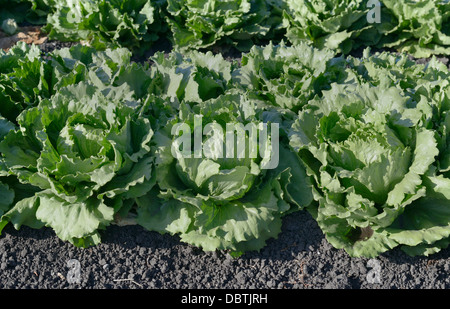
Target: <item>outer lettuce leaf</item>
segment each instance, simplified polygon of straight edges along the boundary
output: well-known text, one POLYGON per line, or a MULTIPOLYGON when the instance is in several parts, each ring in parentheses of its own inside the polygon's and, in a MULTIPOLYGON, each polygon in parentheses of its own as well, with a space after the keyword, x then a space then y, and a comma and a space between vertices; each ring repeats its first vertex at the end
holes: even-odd
POLYGON ((47 22, 47 17, 52 11, 53 13, 54 8, 58 1, 59 0, 22 0, 25 2, 30 2, 31 4, 31 10, 28 12, 27 17, 28 21, 35 24, 45 25, 47 22))
POLYGON ((450 242, 450 178, 446 178, 441 175, 437 176, 430 172, 425 181, 428 190, 426 196, 415 202, 409 207, 405 211, 387 230, 390 234, 390 237, 403 246, 402 249, 410 255, 427 255, 435 253, 448 246, 450 242))
POLYGON ((14 198, 14 191, 10 189, 8 185, 1 182, 0 183, 0 196, 1 200, 0 205, 0 214, 2 215, 9 210, 11 205, 13 204, 14 198))
POLYGON ((84 82, 92 84, 98 89, 104 92, 118 90, 116 89, 109 89, 109 86, 122 87, 120 96, 125 96, 129 99, 139 100, 143 98, 147 95, 147 88, 150 83, 150 73, 147 65, 139 65, 131 61, 132 52, 125 48, 116 48, 99 51, 92 47, 89 47, 78 44, 70 48, 65 48, 54 52, 49 55, 53 71, 52 77, 53 93, 67 86, 84 82))
MULTIPOLYGON (((30 185, 20 183, 17 178, 11 174, 2 157, 0 159, 0 216, 2 216, 12 208, 16 203, 25 198, 32 196, 32 195, 40 189, 30 185)), ((0 116, 0 143, 4 138, 4 137, 12 131, 16 130, 16 126, 11 122, 4 118, 5 117, 0 116)))

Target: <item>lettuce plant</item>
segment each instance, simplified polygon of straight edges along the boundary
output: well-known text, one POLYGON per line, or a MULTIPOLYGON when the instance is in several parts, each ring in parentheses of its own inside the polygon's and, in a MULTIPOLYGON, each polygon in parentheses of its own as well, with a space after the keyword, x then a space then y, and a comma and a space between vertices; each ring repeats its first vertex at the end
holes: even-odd
POLYGON ((347 0, 343 1, 333 0, 321 1, 323 0, 285 0, 288 7, 284 14, 284 25, 287 30, 286 38, 294 44, 301 42, 306 42, 320 49, 327 48, 346 54, 360 46, 360 40, 369 40, 363 43, 370 46, 378 43, 381 36, 367 21, 367 15, 370 10, 366 7, 367 1, 363 0, 347 0))
POLYGON ((143 91, 149 81, 148 68, 131 63, 131 52, 126 49, 108 49, 104 51, 98 51, 91 47, 77 45, 52 52, 44 57, 37 46, 33 45, 29 46, 23 42, 19 42, 7 52, 0 52, 0 99, 3 103, 0 107, 0 115, 15 123, 18 115, 24 110, 30 107, 37 106, 43 99, 48 99, 64 87, 82 82, 88 82, 100 89, 113 85, 127 87, 127 93, 136 99, 143 95, 143 91))
MULTIPOLYGON (((151 91, 139 112, 151 122, 155 132, 154 139, 156 186, 147 194, 136 199, 137 207, 137 222, 148 230, 180 235, 182 241, 201 247, 205 250, 229 250, 237 256, 245 251, 261 249, 269 238, 276 237, 280 231, 281 217, 291 211, 301 209, 310 203, 312 199, 303 165, 295 154, 289 151, 284 131, 284 127, 280 129, 284 142, 278 151, 283 160, 276 168, 270 170, 262 168, 269 162, 260 156, 250 157, 247 152, 242 158, 225 158, 224 136, 208 134, 200 137, 201 143, 212 146, 223 145, 222 156, 212 154, 207 158, 183 157, 182 150, 174 152, 172 147, 180 140, 176 128, 190 128, 206 132, 214 125, 225 132, 227 124, 247 126, 274 122, 283 125, 276 111, 264 108, 258 100, 253 101, 232 82, 232 74, 236 66, 219 55, 192 51, 186 54, 175 52, 166 57, 160 52, 152 58, 153 63, 151 91)), ((242 132, 248 145, 250 132, 242 132)))
POLYGON ((309 174, 315 179, 317 206, 312 212, 329 241, 337 248, 343 248, 353 256, 375 256, 398 245, 390 236, 387 229, 413 202, 425 196, 426 188, 422 178, 428 171, 439 152, 434 131, 420 126, 417 110, 407 108, 408 97, 403 96, 400 90, 394 87, 385 88, 362 85, 334 85, 331 90, 324 92, 323 98, 311 101, 308 107, 301 111, 290 132, 291 145, 297 150, 308 167, 309 174))
POLYGON ((15 20, 13 19, 5 19, 1 25, 1 29, 7 34, 9 35, 13 35, 17 32, 18 28, 18 26, 15 20))
POLYGON ((167 13, 167 22, 171 30, 174 46, 182 50, 206 48, 213 46, 215 44, 222 44, 235 45, 239 50, 246 51, 253 45, 260 40, 265 40, 274 39, 276 31, 280 31, 281 25, 281 11, 284 7, 284 1, 251 0, 225 1, 210 0, 202 1, 184 1, 168 0, 167 13))
POLYGON ((154 181, 150 144, 153 133, 150 123, 147 119, 137 117, 136 108, 139 102, 121 98, 113 88, 108 91, 100 91, 94 86, 84 83, 63 88, 50 99, 43 100, 38 106, 27 109, 18 116, 18 128, 7 133, 0 145, 1 158, 8 171, 22 183, 37 187, 41 190, 31 197, 20 200, 7 212, 1 217, 1 227, 10 222, 17 228, 24 224, 33 227, 50 226, 62 240, 70 241, 78 246, 87 246, 100 242, 99 230, 110 224, 116 214, 126 213, 131 206, 134 198, 143 195, 153 187, 154 181))
POLYGON ((413 203, 390 228, 391 237, 403 245, 402 249, 410 255, 428 255, 439 251, 450 244, 450 92, 449 81, 450 73, 446 67, 433 59, 424 70, 431 79, 423 79, 416 91, 416 95, 422 98, 416 106, 423 114, 422 120, 425 127, 434 131, 439 153, 434 163, 423 179, 426 186, 426 196, 413 203))
POLYGON ((255 46, 247 53, 243 54, 240 67, 233 71, 233 79, 237 87, 247 91, 251 96, 285 111, 290 111, 295 113, 317 95, 321 95, 321 91, 329 88, 329 83, 338 81, 343 70, 344 61, 335 57, 335 53, 327 49, 319 50, 304 43, 289 47, 282 42, 278 45, 269 44, 264 47, 255 46))
POLYGON ((8 52, 0 51, 0 99, 1 103, 0 110, 0 115, 10 121, 14 122, 19 113, 25 109, 36 104, 39 100, 39 96, 48 97, 49 93, 49 87, 46 77, 48 77, 45 65, 41 60, 39 47, 35 46, 29 46, 22 42, 20 42, 12 47, 8 52))
POLYGON ((330 0, 325 1, 317 0, 287 0, 287 9, 284 14, 284 27, 286 27, 288 40, 293 43, 305 42, 319 48, 329 48, 348 55, 357 48, 370 46, 380 48, 390 48, 403 52, 407 52, 418 58, 427 58, 434 54, 449 54, 450 46, 448 22, 449 18, 449 3, 445 1, 414 1, 406 0, 398 1, 394 0, 378 1, 348 0, 344 1, 330 0))
POLYGON ((450 54, 450 30, 449 26, 450 16, 450 3, 447 1, 417 1, 403 0, 399 1, 387 0, 382 1, 384 7, 381 13, 384 17, 383 23, 375 24, 383 35, 381 40, 377 46, 385 48, 390 47, 413 55, 417 58, 427 58, 434 54, 450 54))
POLYGON ((345 81, 333 85, 331 90, 323 91, 323 98, 312 100, 301 112, 298 119, 292 128, 291 143, 299 150, 318 184, 317 189, 318 209, 311 209, 331 243, 355 256, 375 256, 398 245, 410 255, 432 254, 449 245, 450 231, 448 165, 448 83, 449 71, 445 65, 433 58, 427 65, 418 65, 405 54, 397 55, 385 52, 371 55, 367 49, 361 59, 348 57, 345 66, 345 81), (364 134, 358 133, 362 139, 373 134, 365 125, 369 121, 371 126, 377 123, 377 117, 389 128, 393 129, 393 134, 382 133, 386 130, 379 127, 376 132, 387 137, 392 141, 401 140, 403 145, 414 151, 414 159, 410 160, 405 156, 394 159, 383 168, 377 165, 383 161, 375 160, 379 155, 374 146, 384 140, 375 134, 377 142, 359 141, 356 148, 343 147, 352 143, 348 140, 363 128, 364 134), (401 188, 400 183, 405 185, 403 189, 408 188, 405 203, 399 207, 389 204, 393 197, 401 194, 393 192, 401 188), (399 178, 388 186, 393 179, 386 168, 396 166, 399 178), (354 125, 354 119, 360 108, 364 113, 363 124, 354 125), (365 153, 370 154, 375 162, 369 164, 360 158, 365 153), (363 170, 369 171, 371 166, 375 168, 367 178, 360 176, 363 170), (400 171, 400 165, 408 159, 411 165, 400 171), (424 160, 420 165, 416 165, 415 160, 424 160), (406 136, 413 139, 406 143, 406 136), (383 182, 387 191, 382 192, 383 182), (386 222, 377 221, 381 216, 386 222), (349 197, 359 197, 352 201, 349 197), (419 175, 413 176, 414 170, 419 175))
POLYGON ((178 112, 168 111, 166 117, 156 116, 160 119, 166 119, 155 132, 155 168, 157 187, 147 195, 137 198, 138 210, 138 223, 148 229, 163 233, 178 234, 182 241, 201 247, 205 250, 229 250, 235 254, 239 254, 245 251, 261 249, 269 238, 276 237, 280 231, 282 216, 292 211, 301 209, 309 204, 312 199, 308 181, 302 164, 295 153, 291 152, 287 144, 280 142, 278 155, 282 159, 272 169, 265 169, 271 159, 266 155, 261 155, 261 149, 265 149, 265 154, 272 152, 278 139, 272 136, 273 128, 265 138, 271 142, 259 144, 254 154, 247 148, 241 152, 236 149, 237 137, 229 143, 224 136, 228 137, 228 125, 240 127, 242 131, 231 132, 244 140, 244 144, 248 148, 253 138, 252 130, 243 129, 264 124, 280 124, 277 116, 258 107, 257 103, 251 101, 243 93, 236 90, 231 90, 217 97, 199 102, 182 101, 178 112), (202 144, 203 149, 195 147, 202 144), (192 139, 194 146, 191 150, 192 139), (188 140, 184 140, 187 133, 188 140), (184 142, 179 144, 181 138, 184 142))
POLYGON ((150 59, 153 63, 151 76, 152 74, 152 80, 150 92, 157 95, 179 102, 185 100, 196 102, 200 102, 207 99, 216 98, 228 89, 233 87, 232 82, 232 73, 238 64, 225 60, 221 54, 214 55, 211 51, 204 53, 196 51, 191 51, 187 53, 181 53, 177 51, 173 51, 166 57, 163 52, 158 52, 150 59))
POLYGON ((166 26, 163 20, 161 8, 165 5, 165 1, 142 0, 124 1, 94 0, 74 0, 70 1, 57 1, 53 8, 53 12, 48 16, 46 28, 50 38, 65 41, 77 41, 84 40, 99 50, 110 46, 127 47, 138 54, 151 47, 152 44, 159 39, 159 35, 166 31, 166 26))

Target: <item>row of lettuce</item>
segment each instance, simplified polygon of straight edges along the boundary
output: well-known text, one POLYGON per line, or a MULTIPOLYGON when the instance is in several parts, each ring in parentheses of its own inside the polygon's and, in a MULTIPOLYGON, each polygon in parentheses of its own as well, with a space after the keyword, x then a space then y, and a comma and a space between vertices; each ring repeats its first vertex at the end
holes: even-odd
POLYGON ((242 56, 241 63, 227 61, 220 55, 195 51, 184 53, 174 51, 165 57, 163 53, 155 53, 150 64, 140 64, 130 61, 132 53, 126 48, 100 50, 80 45, 63 49, 42 56, 38 47, 19 43, 7 52, 0 52, 0 230, 7 226, 51 227, 59 238, 81 247, 96 245, 101 241, 101 231, 120 217, 135 216, 137 223, 150 230, 179 236, 182 241, 207 250, 225 250, 235 255, 263 248, 268 239, 276 238, 281 230, 283 216, 298 210, 309 210, 333 247, 345 249, 351 256, 373 257, 399 246, 410 255, 428 255, 447 247, 450 242, 450 74, 447 67, 434 58, 426 65, 417 64, 404 55, 365 52, 362 58, 338 56, 332 51, 315 49, 305 44, 290 47, 283 44, 254 47, 242 56), (261 169, 262 158, 194 158, 174 157, 170 151, 173 142, 172 127, 183 122, 195 129, 195 115, 203 116, 203 125, 210 123, 275 123, 279 125, 279 166, 274 169, 261 169))
POLYGON ((409 0, 228 0, 196 0, 130 0, 124 1, 104 0, 0 0, 0 22, 10 19, 19 23, 26 22, 45 25, 45 29, 51 39, 71 41, 85 40, 98 49, 106 46, 127 47, 138 53, 142 53, 149 49, 161 38, 169 38, 175 48, 182 50, 210 48, 215 45, 225 45, 234 46, 247 53, 254 44, 262 45, 270 41, 297 43, 304 42, 318 48, 328 48, 347 54, 361 47, 388 48, 404 52, 408 52, 418 58, 425 57, 435 54, 450 54, 450 2, 446 0, 417 1, 409 0))

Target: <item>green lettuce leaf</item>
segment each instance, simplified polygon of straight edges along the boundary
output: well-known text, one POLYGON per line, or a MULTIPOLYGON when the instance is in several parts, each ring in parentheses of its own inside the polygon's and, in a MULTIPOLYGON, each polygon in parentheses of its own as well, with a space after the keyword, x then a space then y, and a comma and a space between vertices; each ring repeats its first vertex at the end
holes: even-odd
POLYGON ((410 255, 427 255, 438 252, 449 245, 450 241, 450 179, 446 178, 441 175, 437 176, 430 172, 425 181, 427 188, 427 195, 416 201, 409 207, 405 211, 387 230, 390 234, 390 238, 402 245, 402 249, 410 255))

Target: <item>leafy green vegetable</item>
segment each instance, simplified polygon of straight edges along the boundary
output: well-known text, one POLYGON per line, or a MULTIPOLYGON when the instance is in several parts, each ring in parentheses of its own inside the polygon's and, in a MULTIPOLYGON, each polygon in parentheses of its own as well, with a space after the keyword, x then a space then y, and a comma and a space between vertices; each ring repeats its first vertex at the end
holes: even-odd
POLYGON ((29 46, 23 42, 19 42, 7 52, 0 52, 0 98, 2 102, 0 109, 0 114, 14 124, 18 115, 24 110, 30 107, 37 106, 43 99, 48 99, 64 87, 82 82, 88 82, 101 89, 112 85, 117 86, 121 85, 128 86, 128 94, 138 100, 150 77, 145 78, 148 71, 146 67, 131 63, 131 52, 125 48, 112 50, 98 51, 91 47, 76 45, 69 49, 65 48, 51 53, 44 59, 38 47, 34 45, 29 46), (139 81, 135 80, 137 76, 141 77, 139 81))
POLYGON ((21 111, 35 104, 39 101, 39 94, 48 95, 48 84, 46 80, 45 66, 40 57, 40 49, 36 46, 29 46, 22 41, 14 46, 7 52, 0 51, 0 101, 2 102, 0 108, 0 115, 12 122, 15 122, 15 119, 21 111))
MULTIPOLYGON (((233 146, 237 139, 230 144, 224 137, 228 125, 242 125, 242 132, 236 134, 244 139, 246 146, 250 148, 251 130, 243 130, 249 126, 276 121, 274 115, 258 108, 257 103, 251 101, 241 92, 231 90, 215 98, 194 103, 187 100, 182 102, 178 113, 173 115, 171 110, 166 111, 171 114, 155 133, 155 168, 157 189, 142 197, 137 198, 138 210, 138 223, 149 229, 164 233, 179 234, 182 241, 201 247, 205 250, 230 250, 236 254, 249 250, 260 250, 268 238, 276 237, 280 231, 282 216, 292 211, 300 209, 308 205, 312 199, 304 168, 296 155, 290 151, 286 144, 279 145, 279 156, 284 159, 273 169, 264 169, 269 157, 256 154, 252 155, 247 147, 240 157, 237 148, 233 146), (194 153, 189 152, 185 147, 190 147, 191 141, 184 143, 180 149, 177 143, 181 137, 176 134, 177 128, 182 128, 184 136, 186 130, 193 135, 195 145, 199 140, 203 147, 198 153, 194 146, 194 153)), ((269 149, 273 149, 275 141, 271 139, 269 149)))
POLYGON ((439 151, 436 161, 425 176, 424 182, 427 189, 426 196, 414 203, 413 207, 409 208, 393 225, 390 229, 391 237, 403 245, 402 249, 411 255, 428 255, 439 251, 450 244, 450 116, 450 92, 449 81, 450 73, 445 66, 432 59, 426 70, 430 79, 423 79, 417 91, 423 100, 417 106, 424 114, 424 125, 434 131, 439 151))
POLYGON ((50 99, 42 100, 38 106, 27 109, 18 116, 18 129, 9 132, 0 144, 0 150, 5 167, 23 183, 38 187, 42 189, 32 197, 19 201, 12 209, 3 215, 1 226, 11 221, 17 229, 22 223, 34 227, 44 224, 53 228, 60 238, 81 246, 86 246, 100 242, 98 231, 113 221, 116 213, 129 211, 133 198, 143 195, 154 186, 154 176, 152 172, 153 157, 150 150, 150 144, 153 133, 148 119, 139 118, 135 112, 139 102, 118 96, 112 87, 101 91, 89 84, 81 83, 62 89, 50 99))
POLYGON ((230 44, 236 46, 239 50, 246 51, 250 49, 254 44, 261 40, 270 40, 276 38, 281 29, 281 13, 284 6, 284 1, 251 0, 225 1, 210 0, 200 1, 182 1, 168 0, 167 13, 167 22, 169 25, 172 33, 174 46, 181 50, 205 48, 211 47, 215 44, 230 44))
POLYGON ((370 55, 367 49, 361 59, 350 57, 346 59, 345 79, 332 85, 332 89, 323 92, 323 97, 314 99, 299 113, 299 118, 292 127, 291 143, 300 153, 317 185, 316 199, 319 203, 317 208, 310 208, 331 243, 355 256, 374 256, 399 245, 409 254, 431 254, 449 245, 450 219, 447 213, 449 205, 448 192, 449 184, 447 156, 448 150, 448 83, 449 72, 445 65, 433 59, 426 65, 417 65, 405 55, 396 55, 385 52, 370 55))
POLYGON ((437 142, 432 131, 418 126, 414 113, 407 108, 407 100, 397 88, 378 88, 366 86, 340 85, 334 84, 331 90, 325 91, 322 99, 311 101, 307 109, 300 112, 290 134, 292 145, 308 165, 308 170, 315 180, 317 187, 318 208, 313 210, 320 226, 331 243, 338 248, 343 248, 353 256, 375 256, 397 245, 389 236, 385 230, 412 202, 425 195, 425 187, 421 177, 426 173, 438 154, 437 142), (367 229, 371 234, 368 239, 364 239, 367 229))
POLYGON ((450 54, 450 30, 448 26, 450 4, 446 1, 424 1, 398 0, 374 1, 352 0, 341 1, 335 0, 330 1, 314 0, 286 0, 288 8, 283 15, 288 39, 293 43, 305 42, 319 48, 329 48, 347 54, 358 48, 370 46, 380 48, 391 48, 409 53, 418 58, 422 57, 427 58, 434 54, 450 54))
POLYGON ((380 47, 391 47, 403 52, 407 52, 418 58, 427 58, 434 54, 450 54, 450 29, 448 26, 450 18, 450 3, 447 1, 419 1, 403 0, 399 1, 387 0, 382 1, 384 7, 381 14, 386 16, 384 22, 376 25, 379 30, 383 35, 378 45, 380 47))
POLYGON ((174 100, 175 99, 179 102, 185 100, 195 102, 216 98, 228 89, 233 87, 232 82, 232 73, 238 65, 225 60, 220 54, 214 55, 210 52, 204 53, 193 51, 184 54, 174 51, 167 57, 161 52, 155 54, 151 59, 153 61, 152 74, 153 80, 151 86, 151 92, 158 95, 174 100))
POLYGON ((248 91, 249 95, 281 109, 296 112, 316 95, 321 95, 321 91, 329 89, 329 83, 338 81, 343 70, 344 61, 335 58, 334 52, 330 50, 319 50, 302 43, 289 48, 283 43, 275 46, 271 43, 264 47, 254 46, 249 53, 244 54, 241 61, 242 66, 233 71, 233 78, 238 87, 248 91))
POLYGON ((48 16, 47 24, 45 29, 48 31, 50 38, 66 41, 75 41, 84 40, 89 41, 90 45, 98 49, 102 49, 113 46, 126 47, 137 53, 143 52, 144 49, 148 49, 154 42, 158 40, 159 36, 166 31, 167 26, 163 21, 162 7, 165 5, 165 1, 144 0, 122 1, 94 0, 90 1, 78 0, 71 1, 57 1, 54 8, 54 12, 48 16))
POLYGON ((288 30, 286 35, 290 42, 296 44, 300 42, 306 42, 313 45, 319 49, 326 48, 347 54, 352 50, 357 48, 362 44, 360 40, 368 40, 363 43, 367 46, 373 45, 379 42, 381 35, 377 31, 373 31, 373 27, 367 22, 367 15, 370 10, 366 7, 367 1, 359 0, 348 0, 342 1, 334 0, 330 1, 314 0, 286 0, 288 7, 283 16, 285 26, 288 30))

